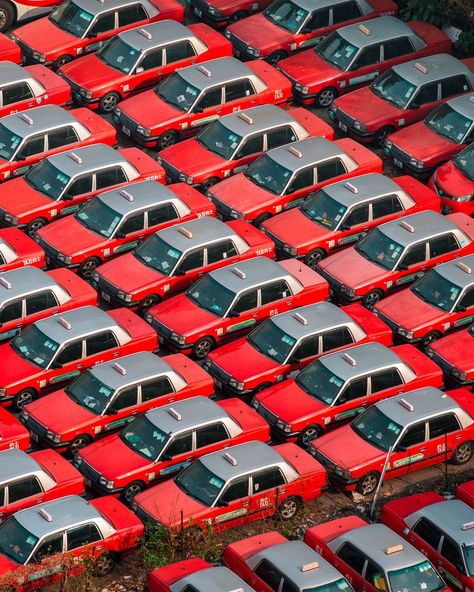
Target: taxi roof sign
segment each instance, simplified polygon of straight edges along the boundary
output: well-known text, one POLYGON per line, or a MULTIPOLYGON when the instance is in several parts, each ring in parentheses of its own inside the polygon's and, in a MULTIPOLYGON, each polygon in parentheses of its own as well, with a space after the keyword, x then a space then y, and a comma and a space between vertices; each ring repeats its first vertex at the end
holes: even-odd
POLYGON ((294 319, 298 321, 301 324, 305 326, 308 325, 308 320, 300 314, 299 313, 295 313, 294 315, 294 319))
POLYGON ((428 71, 427 67, 422 64, 421 64, 417 62, 414 66, 417 70, 424 74, 427 74, 428 72, 428 71))
POLYGON ((236 274, 235 275, 241 279, 246 279, 246 277, 247 277, 245 272, 236 267, 233 267, 232 269, 232 273, 236 274))
POLYGON ((462 262, 457 262, 457 267, 463 271, 468 274, 471 274, 472 272, 472 271, 471 267, 462 262))
POLYGON ((199 66, 198 70, 202 73, 207 77, 212 77, 212 75, 211 71, 204 66, 200 65, 202 66, 199 66))
POLYGON ((474 521, 473 521, 466 523, 462 524, 461 528, 463 531, 472 529, 473 527, 474 529, 474 521))
POLYGON ((356 366, 357 364, 356 360, 351 356, 347 353, 346 353, 344 354, 343 355, 343 359, 352 366, 356 366))
POLYGON ((369 36, 371 34, 369 28, 364 25, 360 24, 358 28, 364 35, 369 36))
POLYGON ((139 33, 144 37, 149 40, 153 39, 152 38, 152 34, 148 31, 142 28, 140 30, 139 28, 139 33))
POLYGON ((356 186, 349 182, 345 182, 344 187, 354 194, 358 194, 359 190, 356 186))
POLYGON ((400 226, 411 233, 413 233, 415 232, 415 228, 410 224, 405 221, 402 220, 400 223, 400 226))
POLYGON ((184 236, 189 239, 191 239, 193 236, 192 232, 183 226, 178 229, 178 232, 184 236))
POLYGON ((233 466, 237 466, 237 461, 230 453, 226 452, 223 456, 226 461, 233 466))
POLYGON ((177 412, 174 408, 170 407, 168 410, 168 414, 172 416, 175 420, 180 421, 182 420, 182 418, 181 414, 177 412))
POLYGON ((292 146, 290 146, 289 148, 288 146, 288 151, 298 158, 302 158, 302 152, 296 148, 292 146))
POLYGON ((33 119, 25 113, 21 113, 19 117, 29 125, 33 125, 33 119))
POLYGON ((69 158, 78 164, 82 164, 83 162, 82 158, 75 153, 74 152, 70 152, 72 153, 68 154, 69 158))
POLYGON ((134 199, 133 195, 124 189, 122 189, 119 194, 130 202, 133 202, 134 200, 134 199))
POLYGON ((53 520, 52 515, 44 509, 43 508, 39 510, 39 515, 48 522, 52 522, 53 520))
POLYGON ((386 548, 385 550, 385 554, 388 555, 400 552, 404 550, 404 548, 402 544, 398 544, 386 548))
POLYGON ((301 566, 300 568, 301 572, 305 572, 313 570, 318 568, 319 567, 319 563, 317 561, 313 561, 302 565, 301 566))
POLYGON ((64 317, 60 317, 59 316, 58 321, 65 329, 70 330, 71 330, 72 326, 70 322, 66 319, 64 317))
POLYGON ((243 121, 250 125, 254 124, 253 123, 253 119, 251 117, 244 113, 239 113, 238 117, 243 121))
POLYGON ((9 290, 12 288, 12 284, 9 281, 2 277, 0 277, 0 285, 1 285, 8 290, 9 290))
POLYGON ((120 374, 124 376, 127 374, 127 370, 122 366, 118 363, 117 362, 113 364, 113 369, 119 373, 120 374))
POLYGON ((414 411, 414 407, 412 403, 408 402, 407 400, 402 398, 401 400, 400 398, 399 404, 409 411, 412 412, 414 411))

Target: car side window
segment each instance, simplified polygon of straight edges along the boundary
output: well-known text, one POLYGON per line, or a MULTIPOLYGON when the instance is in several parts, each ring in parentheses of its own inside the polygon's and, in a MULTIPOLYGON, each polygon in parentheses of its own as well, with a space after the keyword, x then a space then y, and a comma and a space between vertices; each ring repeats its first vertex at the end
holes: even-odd
POLYGON ((278 280, 270 283, 266 285, 261 288, 261 304, 266 305, 281 299, 286 298, 292 295, 287 283, 285 280, 278 280))
POLYGON ((440 256, 445 254, 459 249, 459 245, 453 233, 449 233, 442 236, 434 238, 429 240, 430 252, 430 257, 432 258, 440 256))
POLYGON ((354 340, 350 331, 349 331, 348 327, 343 326, 328 331, 322 334, 322 352, 325 352, 354 343, 354 340))
POLYGON ((379 218, 403 211, 403 207, 399 198, 397 195, 390 195, 376 200, 372 202, 372 216, 374 220, 379 218))
POLYGON ((112 403, 110 408, 113 410, 118 411, 137 405, 138 391, 138 386, 131 386, 121 391, 112 403))
POLYGON ((259 578, 274 592, 279 592, 282 578, 281 572, 274 567, 268 560, 264 559, 257 565, 254 571, 255 575, 259 578))
POLYGON ((314 185, 314 167, 308 167, 308 168, 298 171, 285 192, 287 194, 310 187, 314 185))
POLYGON ((113 30, 115 27, 115 12, 113 11, 108 13, 100 15, 94 24, 90 29, 89 36, 94 35, 98 35, 113 30))
POLYGON ((215 263, 221 261, 230 257, 234 257, 238 255, 236 248, 234 244, 231 240, 225 240, 218 243, 211 245, 207 246, 207 259, 208 264, 215 263))
POLYGON ((197 108, 198 109, 204 109, 217 106, 222 104, 222 91, 221 87, 217 87, 208 90, 204 92, 203 96, 199 99, 194 109, 195 112, 197 108))
POLYGON ((246 139, 243 143, 241 147, 238 151, 235 157, 237 159, 242 158, 246 156, 256 154, 263 151, 263 136, 264 135, 260 134, 246 139))
POLYGON ((96 190, 98 190, 112 186, 118 184, 124 183, 128 181, 128 180, 123 170, 120 166, 116 166, 106 170, 100 171, 96 173, 96 190))
POLYGON ((18 156, 22 156, 26 158, 40 153, 44 152, 45 148, 45 137, 42 133, 42 135, 27 139, 20 150, 18 156))
POLYGON ((253 95, 255 94, 255 90, 254 90, 252 85, 248 79, 241 80, 229 83, 225 85, 225 102, 229 102, 253 95))
POLYGON ((375 563, 369 559, 367 559, 367 564, 365 574, 365 580, 367 581, 377 589, 386 592, 389 590, 385 576, 383 570, 375 563))
POLYGON ((257 307, 257 290, 250 290, 242 294, 238 298, 234 306, 233 307, 232 311, 240 313, 253 309, 257 307))
POLYGON ((402 37, 384 42, 384 60, 388 60, 397 58, 401 56, 413 53, 413 47, 411 43, 407 37, 402 37))
POLYGON ((9 484, 8 488, 9 494, 9 504, 14 503, 35 495, 42 493, 43 490, 37 477, 33 476, 28 476, 9 484))
POLYGON ((425 422, 421 422, 410 427, 406 430, 400 441, 400 445, 405 447, 409 447, 423 443, 425 440, 425 422))
POLYGON ((447 98, 472 90, 472 87, 465 75, 455 75, 447 78, 441 81, 441 98, 447 98))
POLYGON ((417 535, 435 550, 438 550, 439 544, 443 533, 440 529, 428 520, 426 518, 422 517, 415 525, 413 528, 413 532, 417 535))
POLYGON ((192 446, 193 436, 192 431, 184 434, 178 435, 174 437, 165 450, 165 454, 171 457, 173 457, 181 454, 185 454, 192 451, 192 446))
POLYGON ((302 340, 302 341, 296 349, 291 357, 292 361, 296 362, 303 359, 308 357, 317 355, 319 352, 319 335, 312 335, 302 340))
POLYGON ((133 214, 127 217, 127 219, 123 222, 119 228, 118 233, 122 233, 126 235, 136 232, 138 232, 144 229, 144 212, 140 212, 142 213, 133 214))
POLYGON ((65 195, 73 197, 92 192, 92 175, 89 174, 78 178, 70 185, 65 194, 65 195))
POLYGON ((459 303, 459 306, 469 308, 474 306, 474 288, 472 287, 467 289, 465 293, 462 297, 459 303))
POLYGON ((401 264, 409 266, 417 264, 422 262, 426 260, 426 244, 423 242, 409 247, 407 253, 405 254, 400 262, 401 264))
POLYGON ((78 142, 78 138, 77 134, 75 130, 72 126, 66 126, 62 128, 48 133, 48 149, 53 150, 72 143, 78 142))
POLYGON ((362 15, 360 7, 356 1, 352 1, 344 3, 338 4, 333 6, 333 24, 335 24, 349 20, 358 18, 362 15))
POLYGON ((117 339, 112 331, 103 331, 103 332, 90 336, 86 338, 86 355, 89 356, 94 355, 113 348, 117 347, 118 345, 117 339))
POLYGON ((62 365, 73 362, 77 360, 82 359, 82 340, 78 340, 65 346, 60 352, 57 357, 55 361, 62 365))
POLYGON ((381 62, 381 46, 378 44, 366 48, 361 51, 352 65, 349 69, 354 70, 364 67, 370 66, 381 62))
POLYGON ((351 227, 368 222, 369 218, 369 204, 361 204, 351 209, 343 223, 351 227))
POLYGON ((274 130, 267 133, 267 150, 274 148, 296 141, 297 137, 292 127, 288 125, 286 125, 274 130))
POLYGON ((325 8, 318 10, 314 11, 304 26, 301 32, 304 34, 309 33, 320 28, 329 26, 329 8, 325 8))
POLYGON ((429 438, 431 439, 439 437, 444 435, 450 433, 460 430, 460 425, 456 416, 454 413, 447 413, 435 418, 429 419, 429 438))
POLYGON ((166 60, 167 64, 171 63, 191 57, 196 56, 193 46, 188 40, 184 40, 166 47, 166 60))
POLYGON ((3 88, 2 91, 2 105, 5 106, 24 100, 26 100, 34 97, 33 93, 29 85, 25 82, 19 82, 3 88))
POLYGON ((462 573, 464 574, 466 573, 463 559, 460 548, 456 542, 449 537, 445 535, 440 552, 441 556, 451 563, 455 567, 462 573))
POLYGON ((249 493, 249 476, 244 476, 232 480, 223 493, 221 499, 222 501, 229 502, 248 497, 249 493))
POLYGON ((321 183, 339 176, 344 174, 347 172, 344 164, 341 159, 335 157, 335 159, 328 161, 317 166, 317 183, 321 183))
POLYGON ((142 403, 147 402, 156 398, 162 396, 173 393, 174 389, 169 379, 165 375, 164 377, 160 377, 147 382, 141 385, 141 399, 142 403))
POLYGON ((73 550, 98 541, 102 540, 102 537, 96 525, 92 523, 89 523, 67 530, 67 551, 73 550))
POLYGON ((338 404, 340 404, 354 400, 367 395, 367 377, 361 377, 353 379, 349 382, 347 386, 343 389, 337 401, 338 404))
POLYGON ((362 574, 366 559, 365 554, 363 553, 353 545, 347 541, 337 550, 336 555, 356 572, 362 574))
POLYGON ((178 268, 178 270, 182 272, 186 272, 202 267, 204 263, 204 248, 200 248, 185 255, 178 268))
POLYGON ((58 305, 57 299, 51 290, 46 291, 26 297, 26 314, 28 315, 37 313, 50 308, 54 307, 58 305))
POLYGON ((127 26, 148 19, 148 16, 145 11, 143 6, 138 3, 122 8, 120 8, 118 12, 119 20, 118 26, 121 27, 127 26))
POLYGON ((213 424, 196 429, 196 447, 197 449, 214 444, 218 442, 221 442, 229 439, 229 435, 223 423, 222 422, 218 422, 213 424))
POLYGON ((0 322, 5 323, 22 318, 22 299, 15 301, 5 305, 0 312, 0 322))
POLYGON ((137 65, 137 69, 141 67, 145 71, 163 66, 163 52, 162 48, 158 48, 148 52, 141 60, 137 65))
POLYGON ((259 493, 285 484, 286 482, 281 471, 278 467, 273 467, 256 472, 253 475, 253 494, 259 493))
POLYGON ((177 211, 172 203, 166 203, 148 210, 148 228, 179 218, 177 211))
POLYGON ((375 373, 371 377, 371 392, 374 393, 403 384, 403 381, 399 372, 396 368, 392 368, 375 373))
POLYGON ((438 82, 435 83, 427 84, 423 86, 415 96, 413 102, 417 105, 423 105, 427 103, 433 102, 438 100, 438 82))
POLYGON ((63 533, 58 533, 46 538, 43 541, 36 550, 30 562, 35 564, 39 563, 48 557, 50 557, 62 552, 63 550, 63 533))

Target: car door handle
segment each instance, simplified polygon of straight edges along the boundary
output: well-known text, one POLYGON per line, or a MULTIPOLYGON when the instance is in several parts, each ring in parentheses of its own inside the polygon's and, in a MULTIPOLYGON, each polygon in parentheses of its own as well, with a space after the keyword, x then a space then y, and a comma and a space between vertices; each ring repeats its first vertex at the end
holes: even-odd
POLYGON ((191 462, 193 461, 193 457, 189 457, 185 459, 185 462, 191 462))
POLYGON ((36 501, 37 504, 42 503, 43 503, 44 499, 45 498, 38 498, 36 501))
POLYGON ((145 235, 143 234, 138 236, 138 240, 143 240, 145 237, 145 235))
POLYGON ((369 231, 369 227, 365 227, 364 229, 363 227, 363 232, 368 232, 369 231))
POLYGON ((120 352, 113 352, 113 357, 115 357, 119 356, 120 352))
POLYGON ((242 506, 244 507, 248 507, 249 506, 249 502, 247 500, 246 502, 242 502, 242 506))
POLYGON ((361 401, 361 406, 365 407, 369 404, 368 403, 367 401, 363 401, 362 403, 361 401))
POLYGON ((76 367, 78 369, 82 368, 83 366, 82 362, 81 364, 77 364, 76 367))
POLYGON ((136 415, 140 412, 137 410, 135 410, 131 412, 131 415, 136 415))
POLYGON ((293 304, 293 302, 294 301, 290 300, 286 302, 287 306, 289 306, 293 304))
POLYGON ((22 327, 22 323, 18 324, 17 323, 16 328, 21 328, 22 327))
POLYGON ((176 398, 172 397, 168 399, 168 403, 171 403, 175 401, 175 399, 176 398))
POLYGON ((252 315, 253 317, 257 317, 258 315, 257 311, 256 313, 253 313, 252 315))
POLYGON ((424 447, 420 449, 420 452, 422 452, 426 451, 426 447, 424 447))

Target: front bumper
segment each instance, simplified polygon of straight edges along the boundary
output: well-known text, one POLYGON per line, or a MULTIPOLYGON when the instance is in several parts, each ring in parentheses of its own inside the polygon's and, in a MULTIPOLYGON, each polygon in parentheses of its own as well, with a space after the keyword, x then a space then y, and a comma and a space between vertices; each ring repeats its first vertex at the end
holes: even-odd
POLYGON ((167 327, 166 327, 154 318, 151 319, 150 325, 157 333, 159 337, 159 342, 160 346, 163 345, 169 350, 186 354, 191 352, 193 348, 195 343, 180 344, 173 340, 171 338, 172 331, 167 327))
POLYGON ((119 288, 101 278, 100 277, 98 282, 91 280, 91 284, 93 288, 97 290, 99 297, 106 303, 117 307, 134 308, 138 306, 140 300, 135 300, 131 302, 127 302, 116 295, 119 290, 119 288))
POLYGON ((231 17, 231 15, 215 15, 210 12, 210 8, 208 4, 201 0, 185 0, 186 4, 192 13, 197 17, 204 23, 219 27, 223 27, 227 24, 231 17))
POLYGON ((364 132, 355 128, 354 125, 355 120, 339 110, 335 112, 330 110, 328 112, 330 118, 337 126, 341 131, 348 134, 352 136, 363 143, 367 143, 373 140, 376 131, 368 131, 364 132))
POLYGON ((115 113, 113 116, 113 120, 116 125, 121 132, 126 136, 139 145, 145 147, 152 148, 156 146, 158 139, 160 134, 153 136, 145 136, 138 132, 136 128, 139 125, 127 118, 126 120, 122 115, 119 118, 115 113))
POLYGON ((329 485, 338 489, 349 490, 354 490, 358 480, 350 477, 346 478, 340 475, 336 471, 336 465, 318 451, 313 448, 310 448, 310 454, 327 470, 328 481, 329 485))
POLYGON ((394 145, 390 148, 384 147, 384 151, 393 161, 396 167, 403 171, 407 171, 415 177, 424 177, 431 176, 437 165, 435 165, 425 168, 419 168, 410 163, 411 156, 394 145))

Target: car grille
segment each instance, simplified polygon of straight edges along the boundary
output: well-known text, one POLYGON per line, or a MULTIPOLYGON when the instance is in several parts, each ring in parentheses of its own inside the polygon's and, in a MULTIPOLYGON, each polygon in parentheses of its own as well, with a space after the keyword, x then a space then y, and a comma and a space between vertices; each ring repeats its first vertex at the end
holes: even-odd
POLYGON ((313 454, 317 461, 322 465, 329 471, 333 471, 336 469, 336 465, 325 456, 322 454, 317 450, 315 450, 313 454))
POLYGON ((115 295, 118 291, 119 290, 117 286, 106 280, 101 276, 99 276, 98 285, 99 289, 104 291, 108 293, 108 294, 115 295))
POLYGON ((236 50, 243 53, 246 53, 247 49, 247 44, 235 35, 231 33, 229 37, 228 38, 231 43, 236 50))
POLYGON ((379 312, 378 313, 378 317, 386 324, 393 330, 391 331, 397 331, 399 325, 396 323, 391 319, 390 319, 383 314, 379 312))
POLYGON ((213 202, 216 207, 218 212, 222 217, 223 220, 234 220, 231 216, 231 214, 232 208, 231 208, 219 200, 213 195, 211 193, 210 198, 212 202, 213 202))
POLYGON ((30 47, 22 42, 17 40, 16 42, 20 48, 22 53, 25 58, 32 58, 34 52, 33 48, 30 47))
POLYGON ((394 144, 392 144, 392 146, 390 150, 392 156, 397 159, 405 162, 409 162, 411 157, 404 151, 399 148, 394 144))
POLYGON ((168 327, 154 318, 153 316, 152 318, 151 325, 155 331, 165 338, 170 338, 172 333, 172 330, 168 327))
POLYGON ((39 240, 39 244, 44 250, 46 254, 46 256, 50 257, 52 259, 56 260, 59 251, 50 246, 49 244, 42 240, 39 240))
POLYGON ((213 363, 212 362, 209 371, 214 377, 224 383, 228 383, 230 381, 231 375, 220 368, 217 364, 213 363))
POLYGON ((81 87, 73 82, 66 76, 60 72, 59 73, 59 74, 67 83, 71 88, 73 93, 79 94, 81 87))
POLYGON ((436 182, 437 181, 433 180, 433 184, 437 193, 440 197, 444 197, 447 198, 452 199, 452 197, 453 196, 449 195, 442 190, 436 182))
POLYGON ((342 285, 342 282, 336 279, 325 271, 326 270, 323 270, 318 267, 317 272, 322 276, 329 282, 331 289, 335 290, 339 290, 342 285))
POLYGON ((46 437, 48 431, 46 427, 35 419, 33 417, 29 416, 27 421, 26 423, 28 428, 35 432, 37 434, 42 437, 46 437))
POLYGON ((156 525, 158 524, 158 523, 154 517, 153 517, 141 507, 139 505, 135 510, 135 512, 136 516, 144 523, 150 522, 156 525))
POLYGON ((336 116, 339 121, 349 127, 353 127, 353 122, 354 124, 355 119, 351 117, 344 112, 340 109, 338 108, 336 112, 336 116))
POLYGON ((435 352, 431 358, 445 373, 449 373, 453 367, 449 362, 436 353, 435 352))
POLYGON ((132 119, 122 112, 120 115, 119 119, 122 124, 126 127, 134 131, 138 128, 138 123, 136 122, 132 119))
POLYGON ((278 417, 261 404, 260 403, 258 410, 259 414, 271 425, 276 425, 278 418, 278 417))
POLYGON ((80 466, 80 469, 84 476, 88 478, 93 482, 94 482, 98 483, 101 475, 99 472, 94 469, 87 463, 83 460, 80 466))
POLYGON ((175 167, 174 167, 164 160, 162 160, 161 165, 165 170, 168 176, 177 181, 179 180, 180 170, 175 167))

